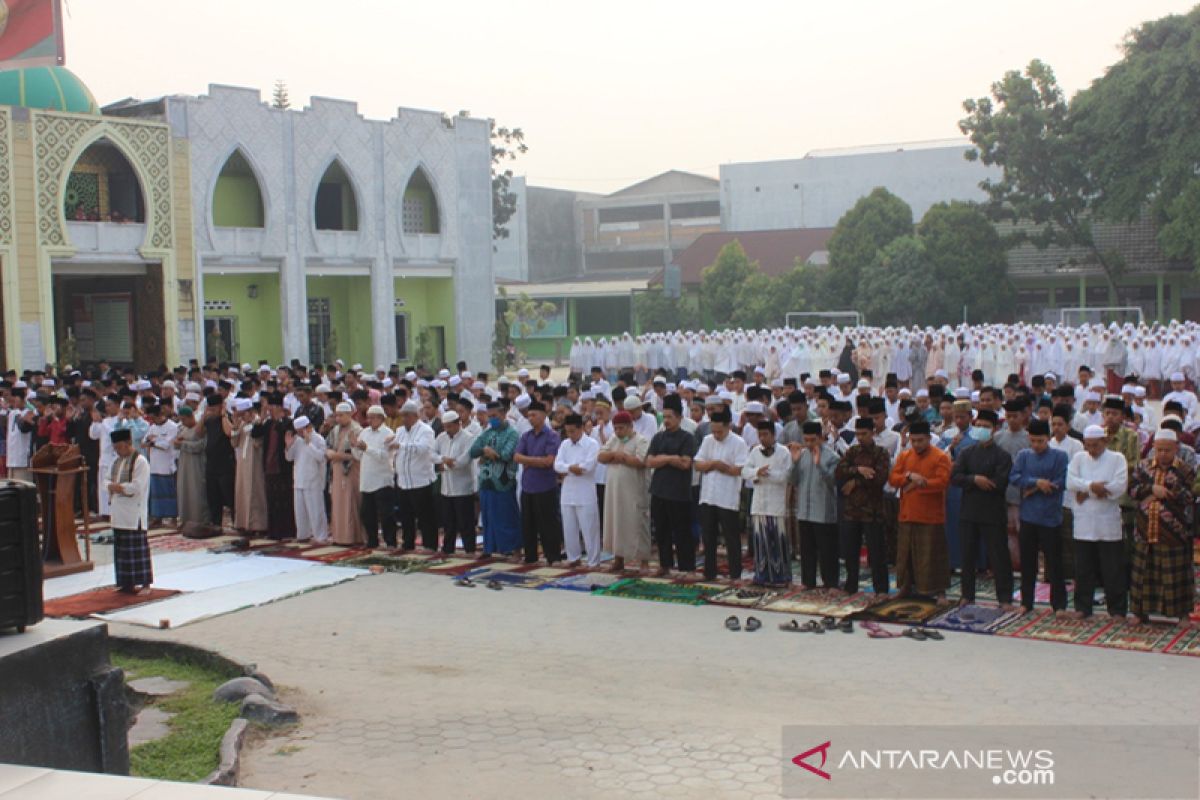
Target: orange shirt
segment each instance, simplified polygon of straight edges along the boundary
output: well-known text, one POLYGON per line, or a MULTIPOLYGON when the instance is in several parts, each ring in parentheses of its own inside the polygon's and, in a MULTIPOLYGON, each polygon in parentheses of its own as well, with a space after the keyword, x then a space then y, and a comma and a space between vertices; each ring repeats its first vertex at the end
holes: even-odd
POLYGON ((913 472, 925 478, 929 482, 927 486, 902 490, 898 521, 925 524, 945 524, 946 490, 949 484, 951 469, 951 459, 945 452, 931 445, 924 454, 919 455, 911 448, 901 452, 897 458, 889 479, 891 486, 898 488, 904 487, 908 473, 913 472))

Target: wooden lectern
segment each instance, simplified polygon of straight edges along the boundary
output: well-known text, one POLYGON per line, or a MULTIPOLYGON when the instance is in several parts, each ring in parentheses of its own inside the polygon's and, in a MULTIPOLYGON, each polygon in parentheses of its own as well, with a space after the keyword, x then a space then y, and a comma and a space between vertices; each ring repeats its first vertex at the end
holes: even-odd
POLYGON ((43 549, 43 570, 45 579, 91 570, 95 567, 90 558, 90 535, 87 476, 88 470, 77 446, 48 444, 34 453, 31 464, 37 487, 41 512, 41 534, 43 549), (77 540, 75 505, 77 486, 82 486, 83 527, 87 534, 86 557, 80 556, 77 540))

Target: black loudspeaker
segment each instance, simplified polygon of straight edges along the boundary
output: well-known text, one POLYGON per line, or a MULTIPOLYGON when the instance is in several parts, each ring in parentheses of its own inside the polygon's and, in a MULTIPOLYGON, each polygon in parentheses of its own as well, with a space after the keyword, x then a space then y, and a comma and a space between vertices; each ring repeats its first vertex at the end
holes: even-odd
POLYGON ((15 628, 22 633, 27 626, 36 624, 43 619, 43 581, 42 558, 37 525, 37 491, 32 484, 16 481, 0 480, 0 629, 15 628))

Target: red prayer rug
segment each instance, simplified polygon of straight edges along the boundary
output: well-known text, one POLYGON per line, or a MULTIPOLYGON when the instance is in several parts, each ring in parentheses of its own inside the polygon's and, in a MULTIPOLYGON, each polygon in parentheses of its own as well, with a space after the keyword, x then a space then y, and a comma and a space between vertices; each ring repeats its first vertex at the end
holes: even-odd
POLYGON ((149 603, 179 594, 178 590, 154 589, 138 594, 130 594, 118 591, 115 587, 107 587, 46 601, 44 605, 45 616, 55 618, 86 618, 92 615, 149 603))

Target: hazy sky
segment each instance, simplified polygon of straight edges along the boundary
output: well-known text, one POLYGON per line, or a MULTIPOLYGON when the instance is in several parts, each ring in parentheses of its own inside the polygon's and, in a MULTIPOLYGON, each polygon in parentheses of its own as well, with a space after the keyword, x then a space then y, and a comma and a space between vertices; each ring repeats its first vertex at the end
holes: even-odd
POLYGON ((1069 92, 1082 88, 1119 57, 1118 46, 1126 30, 1145 20, 1187 11, 1192 3, 1155 0, 1008 0, 984 4, 960 0, 739 2, 611 0, 602 3, 375 0, 207 0, 65 0, 67 65, 87 83, 102 105, 123 98, 204 92, 210 82, 261 88, 266 99, 276 78, 286 79, 296 108, 315 95, 354 100, 369 118, 389 118, 398 106, 469 112, 525 129, 530 151, 514 168, 537 184, 606 192, 669 168, 716 175, 719 163, 798 157, 813 149, 958 136, 962 99, 986 94, 992 80, 1036 57, 1050 63, 1069 92))

